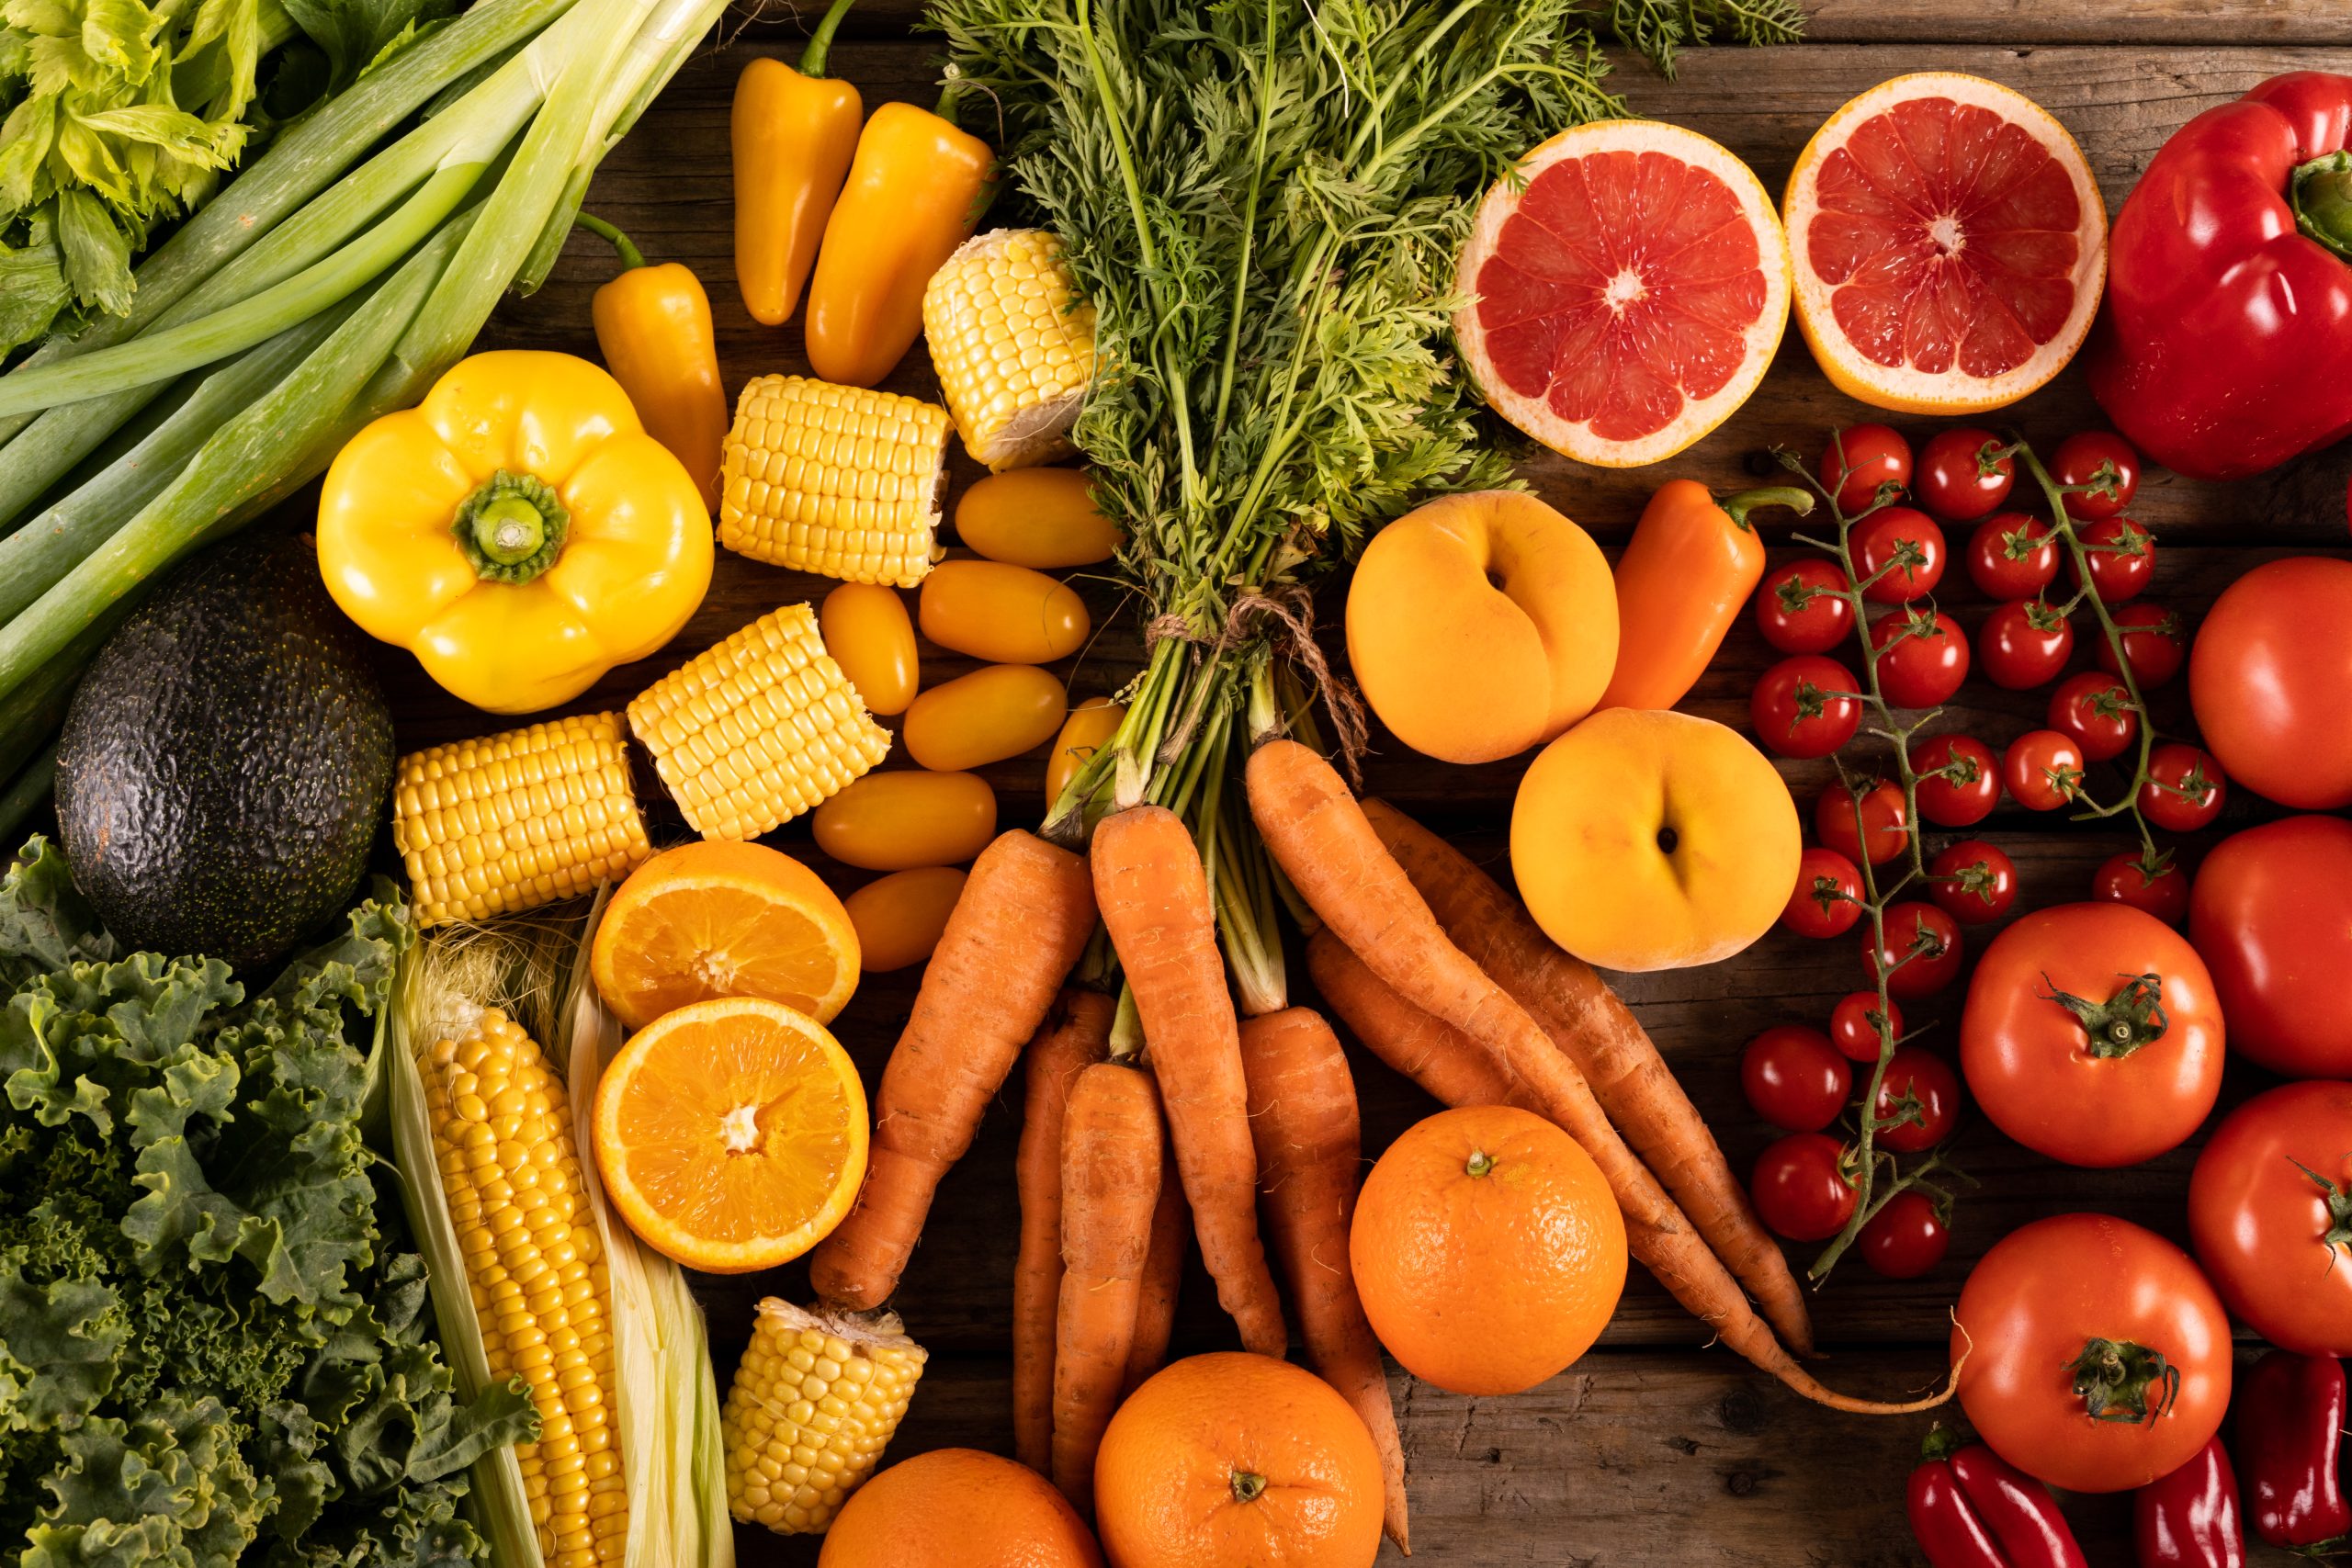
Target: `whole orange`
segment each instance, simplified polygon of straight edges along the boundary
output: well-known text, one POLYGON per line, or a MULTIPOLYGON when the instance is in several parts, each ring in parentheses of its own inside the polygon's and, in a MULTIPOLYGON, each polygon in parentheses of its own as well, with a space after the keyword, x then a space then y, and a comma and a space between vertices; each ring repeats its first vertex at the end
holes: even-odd
POLYGON ((1364 1424, 1346 1400, 1319 1378, 1295 1365, 1260 1355, 1230 1351, 1180 1359, 1142 1383, 1117 1411, 1103 1438, 1094 1469, 1097 1521, 1112 1568, 1366 1568, 1379 1550, 1383 1491, 1379 1459, 1364 1424))
POLYGON ((1365 1313, 1383 1345, 1413 1375, 1457 1393, 1495 1394, 1520 1393, 1558 1373, 1589 1348, 1613 1314, 1628 1270, 1625 1230, 1619 1206, 1593 1160, 1561 1128, 1528 1111, 1505 1105, 1444 1111, 1411 1127, 1381 1156, 1362 1187, 1351 1233, 1350 1261, 1365 1313))
POLYGON ((1067 1500, 1036 1472, 1008 1459, 968 1449, 944 1449, 922 1453, 878 1472, 848 1499, 825 1536, 818 1568, 1101 1568, 1102 1558, 1089 1530, 1067 1500))

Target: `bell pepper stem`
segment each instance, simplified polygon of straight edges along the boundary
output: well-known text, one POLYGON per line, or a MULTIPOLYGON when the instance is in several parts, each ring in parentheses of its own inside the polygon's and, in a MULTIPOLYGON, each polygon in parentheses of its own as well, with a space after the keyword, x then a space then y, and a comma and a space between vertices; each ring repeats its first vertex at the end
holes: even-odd
POLYGON ((960 129, 960 107, 966 82, 951 67, 933 111, 936 117, 950 125, 960 129))
POLYGON ((614 225, 584 211, 574 214, 574 224, 604 239, 614 247, 622 264, 624 271, 641 267, 647 265, 644 255, 625 232, 614 225))
POLYGON ((1753 530, 1747 513, 1758 507, 1771 505, 1785 506, 1801 517, 1811 513, 1815 502, 1810 491, 1796 486, 1769 486, 1742 491, 1724 499, 1719 504, 1734 524, 1744 530, 1753 530))
POLYGON ((550 567, 561 551, 568 530, 568 513, 552 487, 536 476, 500 469, 468 496, 457 511, 451 530, 467 559, 481 579, 512 585, 528 582, 550 567))
POLYGON ((813 30, 798 63, 799 73, 808 77, 821 77, 826 74, 829 51, 840 26, 855 0, 834 0, 813 30))
POLYGON ((2352 152, 2338 151, 2306 162, 2291 172, 2290 196, 2300 231, 2337 255, 2352 260, 2352 152))

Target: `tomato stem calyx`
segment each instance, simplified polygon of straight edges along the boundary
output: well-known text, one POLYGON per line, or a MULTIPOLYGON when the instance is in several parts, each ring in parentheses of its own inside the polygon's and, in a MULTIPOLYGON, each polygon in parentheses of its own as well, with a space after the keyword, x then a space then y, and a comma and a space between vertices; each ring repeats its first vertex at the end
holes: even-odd
POLYGON ((2162 1038, 2168 1029, 2168 1019, 2161 1001, 2161 977, 2154 972, 2127 977, 2125 984, 2103 1004, 2052 988, 2041 997, 2064 1008, 2081 1023, 2088 1037, 2086 1048, 2092 1056, 2101 1059, 2120 1059, 2162 1038))
POLYGON ((2289 1160, 2319 1188, 2324 1195, 2329 1226, 2321 1239, 2332 1250, 2341 1247, 2352 1247, 2352 1195, 2336 1183, 2290 1156, 2289 1160))
POLYGON ((2181 1380, 2178 1369, 2170 1365, 2162 1352, 2130 1341, 2118 1342, 2096 1336, 2086 1342, 2083 1351, 2063 1369, 2074 1372, 2073 1392, 2083 1399, 2087 1414, 2097 1421, 2136 1424, 2154 1420, 2177 1398, 2181 1380), (2152 1388, 2160 1391, 2152 1404, 2150 1397, 2152 1388))

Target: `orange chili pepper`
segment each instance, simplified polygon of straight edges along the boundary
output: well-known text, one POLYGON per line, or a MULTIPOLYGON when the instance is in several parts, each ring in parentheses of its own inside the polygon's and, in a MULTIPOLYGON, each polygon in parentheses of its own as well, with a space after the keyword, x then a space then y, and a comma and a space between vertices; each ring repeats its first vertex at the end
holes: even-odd
POLYGON ((1792 487, 1771 487, 1740 492, 1718 503, 1704 485, 1680 479, 1663 485, 1651 498, 1614 572, 1621 638, 1613 675, 1595 708, 1669 709, 1688 693, 1716 652, 1726 632, 1760 581, 1766 565, 1764 545, 1747 515, 1755 506, 1787 505, 1803 516, 1813 508, 1811 493, 1792 487))
POLYGON ((824 75, 830 43, 854 0, 835 0, 810 36, 797 70, 774 58, 752 59, 740 74, 731 107, 730 131, 735 210, 735 262, 738 282, 747 310, 759 322, 776 326, 788 319, 817 259, 820 240, 851 168, 865 112, 856 86, 824 75))
POLYGON ((582 212, 575 221, 614 244, 625 270, 594 292, 591 317, 605 366, 626 392, 646 431, 678 457, 699 489, 706 507, 714 513, 718 508, 721 451, 730 420, 717 355, 711 311, 706 291, 691 270, 678 263, 650 265, 633 243, 615 226, 582 212))
POLYGON ((922 295, 932 276, 974 231, 995 191, 995 160, 990 147, 953 122, 958 86, 951 82, 933 113, 902 103, 886 103, 869 118, 859 139, 848 180, 829 219, 808 299, 806 335, 808 359, 819 378, 841 384, 871 388, 888 375, 921 332, 922 295))

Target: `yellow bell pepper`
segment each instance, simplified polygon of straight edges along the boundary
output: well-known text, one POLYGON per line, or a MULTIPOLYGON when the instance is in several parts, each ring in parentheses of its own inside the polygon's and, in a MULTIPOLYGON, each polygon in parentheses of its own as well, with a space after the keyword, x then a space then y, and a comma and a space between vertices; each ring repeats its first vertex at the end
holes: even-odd
POLYGON ((595 364, 559 352, 500 351, 470 356, 445 374, 417 408, 377 419, 340 450, 326 477, 317 526, 321 569, 329 592, 359 626, 376 638, 410 649, 437 682, 472 705, 504 715, 537 711, 576 697, 611 667, 652 654, 683 628, 710 583, 714 549, 710 520, 695 482, 675 457, 646 433, 620 384, 595 364))

